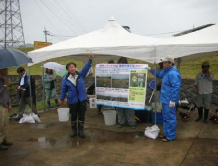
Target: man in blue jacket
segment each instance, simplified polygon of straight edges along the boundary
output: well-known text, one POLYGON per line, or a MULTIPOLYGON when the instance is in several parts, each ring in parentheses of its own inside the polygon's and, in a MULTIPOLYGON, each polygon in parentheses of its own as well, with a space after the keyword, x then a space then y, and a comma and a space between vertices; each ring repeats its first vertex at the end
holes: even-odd
POLYGON ((67 68, 68 72, 67 76, 63 78, 62 84, 61 95, 61 106, 63 106, 65 97, 67 92, 67 101, 69 105, 71 116, 71 120, 72 132, 71 137, 75 137, 77 134, 77 118, 78 120, 78 135, 82 138, 86 137, 85 136, 83 132, 84 123, 85 119, 86 105, 86 101, 87 97, 86 88, 84 83, 84 79, 88 72, 91 67, 92 63, 93 56, 91 53, 89 56, 89 61, 88 61, 80 72, 76 71, 76 64, 74 63, 68 63, 66 66, 66 70, 67 68))
MULTIPOLYGON (((176 106, 178 102, 179 98, 181 83, 181 76, 178 70, 175 68, 174 63, 174 58, 170 57, 166 57, 160 60, 163 62, 163 70, 159 71, 156 72, 157 77, 162 79, 161 86, 161 90, 160 99, 159 99, 162 104, 163 125, 164 134, 159 136, 162 140, 163 142, 167 142, 175 139, 176 125, 177 125, 176 116, 176 106)), ((151 67, 147 67, 148 70, 155 76, 155 70, 150 68, 151 67)))

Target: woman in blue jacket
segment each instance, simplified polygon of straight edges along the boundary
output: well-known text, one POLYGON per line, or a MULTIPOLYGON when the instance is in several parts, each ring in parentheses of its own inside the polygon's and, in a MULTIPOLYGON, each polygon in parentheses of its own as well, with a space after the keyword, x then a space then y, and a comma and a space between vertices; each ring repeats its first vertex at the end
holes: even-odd
MULTIPOLYGON (((177 125, 176 116, 176 106, 178 102, 179 98, 180 91, 181 85, 181 76, 178 70, 176 68, 175 70, 174 62, 174 58, 170 57, 167 57, 160 60, 163 62, 163 70, 157 70, 156 75, 157 77, 162 79, 161 86, 161 90, 160 99, 159 99, 162 104, 163 125, 164 134, 159 136, 162 140, 163 142, 167 142, 175 139, 176 125, 177 125)), ((155 75, 155 70, 150 68, 151 67, 147 67, 148 70, 154 75, 155 75)))
POLYGON ((83 138, 85 137, 83 130, 85 118, 86 106, 87 102, 86 104, 87 95, 85 86, 84 81, 84 79, 88 72, 91 67, 92 63, 93 56, 91 53, 89 56, 89 61, 88 61, 80 72, 76 71, 76 64, 74 63, 68 63, 66 66, 66 70, 67 68, 68 72, 67 76, 63 78, 62 84, 61 95, 61 106, 63 106, 65 97, 67 92, 67 101, 69 105, 71 116, 71 120, 72 132, 71 137, 75 137, 77 134, 77 118, 78 120, 78 135, 83 138))

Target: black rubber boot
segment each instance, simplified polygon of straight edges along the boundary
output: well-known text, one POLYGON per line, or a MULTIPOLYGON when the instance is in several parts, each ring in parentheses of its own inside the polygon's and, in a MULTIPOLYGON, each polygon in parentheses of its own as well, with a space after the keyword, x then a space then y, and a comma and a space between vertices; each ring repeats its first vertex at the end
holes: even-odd
POLYGON ((102 107, 102 105, 97 105, 97 111, 98 115, 102 115, 101 109, 102 107))
POLYGON ((6 146, 10 146, 14 144, 13 143, 6 140, 4 140, 2 144, 6 146))
POLYGON ((55 99, 56 106, 59 107, 60 105, 58 101, 58 99, 55 99))
POLYGON ((77 134, 77 121, 73 121, 75 122, 71 122, 72 131, 71 136, 71 137, 75 137, 77 134))
POLYGON ((8 150, 8 146, 3 145, 5 144, 0 144, 0 150, 8 150))
POLYGON ((204 112, 204 123, 208 123, 208 119, 209 109, 205 109, 204 112))
POLYGON ((203 112, 203 108, 201 107, 199 108, 198 109, 198 113, 199 117, 194 121, 198 121, 202 119, 203 112))
POLYGON ((84 122, 83 121, 79 121, 78 126, 78 130, 79 130, 78 134, 81 138, 85 138, 85 136, 83 132, 84 124, 84 122))
POLYGON ((50 103, 50 101, 47 101, 48 108, 53 108, 50 103))

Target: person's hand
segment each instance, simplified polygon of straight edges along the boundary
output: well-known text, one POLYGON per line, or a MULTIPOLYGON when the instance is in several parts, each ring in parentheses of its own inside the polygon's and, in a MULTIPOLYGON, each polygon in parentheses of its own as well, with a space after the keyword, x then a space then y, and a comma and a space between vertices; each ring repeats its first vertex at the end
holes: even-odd
POLYGON ((12 108, 10 104, 8 107, 8 112, 10 113, 12 110, 12 108))
POLYGON ((60 106, 64 106, 64 101, 61 101, 60 104, 60 106))
POLYGON ((151 67, 148 66, 144 67, 148 70, 151 70, 151 67))
POLYGON ((22 89, 21 86, 18 86, 17 90, 20 91, 22 89))
POLYGON ((10 84, 9 80, 5 80, 4 85, 5 87, 9 87, 10 85, 10 84))
POLYGON ((174 108, 175 106, 175 102, 170 101, 169 106, 170 108, 174 108))
POLYGON ((89 60, 91 61, 94 57, 93 53, 90 53, 89 56, 89 60))

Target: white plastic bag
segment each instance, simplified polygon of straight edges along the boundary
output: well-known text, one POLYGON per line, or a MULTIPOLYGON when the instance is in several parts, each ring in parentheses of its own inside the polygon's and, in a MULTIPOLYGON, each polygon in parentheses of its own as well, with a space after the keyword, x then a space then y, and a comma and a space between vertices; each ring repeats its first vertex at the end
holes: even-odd
POLYGON ((23 114, 23 117, 21 118, 19 122, 20 124, 25 123, 35 123, 35 121, 33 117, 31 115, 23 114))
POLYGON ((41 122, 41 121, 38 115, 33 113, 31 113, 31 115, 36 122, 41 122))
POLYGON ((158 126, 157 125, 153 125, 155 126, 145 128, 145 132, 144 133, 145 137, 151 138, 152 139, 156 139, 158 137, 160 130, 158 126))

